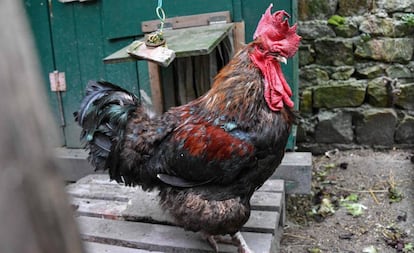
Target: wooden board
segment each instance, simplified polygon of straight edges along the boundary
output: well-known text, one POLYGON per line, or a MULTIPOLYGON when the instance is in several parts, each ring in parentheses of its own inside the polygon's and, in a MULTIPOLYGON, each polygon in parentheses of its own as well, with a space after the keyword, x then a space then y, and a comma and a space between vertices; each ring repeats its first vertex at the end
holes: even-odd
MULTIPOLYGON (((229 11, 224 11, 222 12, 216 12, 200 14, 195 15, 179 16, 171 18, 168 18, 163 22, 171 24, 172 28, 175 29, 183 28, 209 25, 210 23, 214 22, 214 19, 218 17, 227 23, 230 23, 231 20, 229 11)), ((144 21, 141 25, 141 29, 144 33, 156 31, 159 27, 160 23, 160 20, 151 20, 149 21, 144 21)))
MULTIPOLYGON (((226 37, 233 27, 232 22, 227 24, 214 24, 206 26, 185 28, 182 29, 164 30, 164 38, 166 39, 168 48, 174 51, 177 58, 191 56, 206 55, 212 52, 213 49, 226 37)), ((104 58, 104 63, 116 63, 137 60, 127 53, 129 46, 122 48, 110 55, 104 58)))
MULTIPOLYGON (((76 183, 67 186, 67 191, 71 197, 71 202, 77 213, 83 239, 87 242, 89 252, 100 252, 104 249, 114 253, 120 247, 127 253, 131 252, 143 253, 147 251, 176 252, 211 252, 211 248, 197 233, 193 233, 176 226, 172 217, 158 207, 158 192, 145 192, 137 187, 126 187, 109 180, 108 176, 103 174, 95 174, 84 177, 76 183)), ((284 203, 284 189, 282 180, 268 180, 253 196, 251 201, 252 209, 251 217, 241 230, 250 247, 257 252, 273 252, 273 247, 278 243, 276 235, 281 226, 284 203)), ((236 248, 228 245, 220 245, 220 252, 237 252, 236 248)))

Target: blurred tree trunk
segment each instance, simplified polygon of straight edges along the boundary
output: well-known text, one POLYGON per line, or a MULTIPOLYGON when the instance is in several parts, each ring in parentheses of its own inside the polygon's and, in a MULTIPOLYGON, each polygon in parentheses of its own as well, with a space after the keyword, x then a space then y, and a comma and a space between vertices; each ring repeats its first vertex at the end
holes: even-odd
POLYGON ((52 150, 47 141, 56 132, 46 101, 47 101, 40 76, 32 38, 21 0, 0 0, 0 7, 0 176, 0 253, 18 253, 22 252, 41 253, 62 253, 69 252, 74 253, 83 252, 80 238, 67 197, 64 191, 64 184, 56 170, 56 164, 52 156, 52 150))

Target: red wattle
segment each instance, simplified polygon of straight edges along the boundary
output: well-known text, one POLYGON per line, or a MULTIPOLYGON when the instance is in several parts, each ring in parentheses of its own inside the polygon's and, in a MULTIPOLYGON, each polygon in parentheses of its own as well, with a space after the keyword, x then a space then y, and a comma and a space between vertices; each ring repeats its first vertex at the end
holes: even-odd
POLYGON ((253 53, 250 54, 250 57, 253 62, 261 71, 263 75, 265 80, 264 86, 264 97, 269 107, 273 111, 280 111, 285 105, 293 109, 294 104, 290 97, 292 96, 292 92, 290 87, 286 81, 281 68, 280 63, 271 56, 267 56, 263 53, 256 49, 253 53))

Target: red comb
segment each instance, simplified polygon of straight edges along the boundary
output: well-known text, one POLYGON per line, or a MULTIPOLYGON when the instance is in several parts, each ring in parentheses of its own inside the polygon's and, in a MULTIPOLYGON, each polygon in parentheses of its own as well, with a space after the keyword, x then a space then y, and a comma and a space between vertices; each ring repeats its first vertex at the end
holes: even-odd
POLYGON ((298 49, 301 37, 296 34, 296 24, 290 27, 287 19, 290 17, 288 13, 284 11, 278 11, 271 15, 272 4, 271 4, 263 15, 257 26, 256 30, 254 34, 253 39, 258 40, 262 43, 263 49, 267 50, 271 52, 277 52, 282 56, 287 58, 291 57, 295 54, 298 49))

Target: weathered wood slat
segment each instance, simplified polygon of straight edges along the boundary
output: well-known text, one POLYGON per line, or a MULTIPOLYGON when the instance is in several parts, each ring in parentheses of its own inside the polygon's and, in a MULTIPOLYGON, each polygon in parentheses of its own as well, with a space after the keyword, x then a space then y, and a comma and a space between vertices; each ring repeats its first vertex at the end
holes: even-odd
MULTIPOLYGON (((174 252, 211 252, 211 248, 198 234, 184 230, 180 228, 172 226, 144 223, 137 222, 119 221, 87 217, 79 217, 78 221, 83 239, 87 241, 96 242, 133 248, 138 248, 151 251, 174 252)), ((256 252, 270 252, 272 240, 272 235, 270 234, 243 232, 243 235, 251 248, 256 252)), ((234 252, 237 250, 233 247, 228 245, 220 245, 220 252, 234 252)))
POLYGON ((150 251, 125 247, 118 246, 106 244, 91 242, 84 242, 84 246, 87 253, 162 253, 160 252, 150 251))
MULTIPOLYGON (((232 22, 227 24, 217 24, 205 26, 171 30, 164 30, 164 37, 167 42, 168 48, 174 51, 177 58, 183 57, 205 55, 210 54, 217 45, 226 37, 233 27, 232 22)), ((126 52, 130 46, 129 45, 104 58, 104 63, 116 63, 126 61, 136 60, 126 52)))
MULTIPOLYGON (((151 201, 147 198, 139 199, 139 201, 122 202, 118 201, 111 201, 95 199, 89 199, 73 198, 71 203, 77 207, 77 214, 84 216, 103 218, 108 219, 133 221, 138 222, 148 222, 162 224, 174 224, 174 220, 168 213, 163 211, 158 205, 158 201, 151 201)), ((278 224, 278 213, 271 211, 259 211, 253 210, 250 219, 245 225, 242 231, 269 233, 273 233, 276 228, 276 224, 278 224)))
MULTIPOLYGON (((230 11, 224 11, 222 12, 216 12, 201 14, 193 15, 181 16, 170 18, 165 19, 164 23, 170 23, 173 29, 186 28, 188 27, 203 26, 209 25, 212 18, 217 17, 223 17, 225 22, 230 23, 230 11)), ((151 20, 149 21, 144 21, 141 25, 141 29, 144 33, 156 31, 159 27, 160 23, 160 20, 151 20)))

